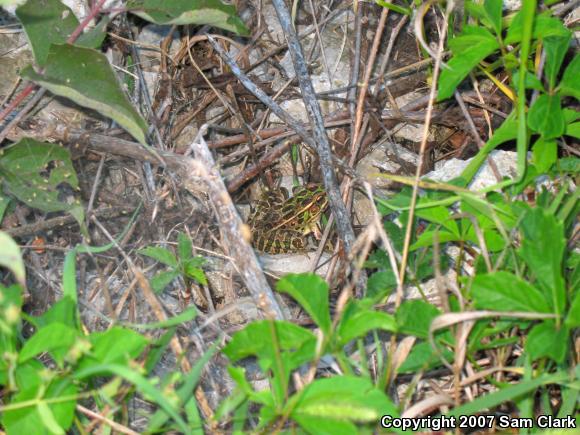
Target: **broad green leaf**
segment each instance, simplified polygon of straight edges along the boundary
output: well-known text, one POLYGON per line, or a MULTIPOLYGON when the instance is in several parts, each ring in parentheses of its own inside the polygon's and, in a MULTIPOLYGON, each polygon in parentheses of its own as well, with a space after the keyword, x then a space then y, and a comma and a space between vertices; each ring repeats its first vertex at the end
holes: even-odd
POLYGON ((545 140, 540 137, 534 144, 532 147, 533 157, 533 161, 539 173, 543 173, 548 171, 557 160, 557 144, 555 140, 545 140))
POLYGON ((462 237, 444 230, 439 231, 435 230, 436 231, 424 231, 418 238, 416 242, 411 245, 410 251, 418 250, 416 249, 423 247, 429 247, 434 245, 436 237, 440 244, 446 243, 452 241, 457 241, 462 240, 462 237))
POLYGON ((440 225, 447 229, 452 233, 459 236, 459 231, 456 220, 450 218, 451 213, 448 208, 441 206, 432 207, 425 209, 420 209, 416 210, 417 217, 421 218, 426 220, 440 225))
MULTIPOLYGON (((75 29, 79 26, 79 22, 70 8, 58 0, 29 0, 16 9, 16 14, 22 25, 29 40, 36 63, 39 67, 45 65, 51 44, 62 44, 66 42, 75 29)), ((85 33, 81 34, 75 43, 75 45, 91 48, 96 48, 100 46, 106 35, 106 29, 109 19, 104 17, 96 26, 85 33)))
POLYGON ((191 258, 192 256, 192 242, 188 235, 184 233, 180 232, 178 235, 178 253, 179 257, 182 262, 191 258))
POLYGON ((476 306, 480 309, 487 309, 497 311, 515 311, 548 313, 552 312, 548 303, 540 291, 512 273, 501 271, 488 274, 480 274, 476 276, 472 284, 471 293, 476 306))
POLYGON ((191 24, 208 25, 217 27, 237 33, 244 36, 250 33, 244 24, 236 15, 236 9, 234 6, 225 4, 219 0, 198 0, 195 2, 184 0, 128 0, 127 7, 131 12, 148 21, 160 24, 169 24, 182 25, 191 24))
MULTIPOLYGON (((51 352, 55 350, 67 350, 73 345, 79 335, 76 330, 61 323, 55 323, 44 327, 39 330, 29 339, 25 343, 19 354, 19 362, 21 363, 44 352, 51 352)), ((59 358, 59 363, 62 364, 62 359, 59 358)))
POLYGON ((387 271, 379 271, 372 274, 369 278, 367 283, 366 296, 372 299, 379 298, 382 299, 389 295, 396 287, 396 279, 394 275, 391 270, 387 271))
POLYGON ((399 5, 397 5, 392 2, 388 2, 381 0, 375 0, 376 3, 381 6, 398 13, 409 16, 412 15, 412 11, 410 8, 406 8, 399 5))
POLYGON ((295 299, 321 329, 326 336, 329 336, 331 331, 331 322, 328 298, 328 286, 324 280, 317 275, 313 274, 288 274, 277 283, 277 290, 288 294, 295 299))
POLYGON ((119 86, 116 76, 104 54, 92 49, 65 44, 61 45, 53 44, 49 50, 45 68, 42 74, 35 72, 30 66, 21 72, 22 77, 29 79, 46 88, 53 93, 70 99, 79 105, 93 109, 114 120, 142 144, 146 145, 147 126, 145 122, 132 106, 119 86))
POLYGON ((567 352, 569 339, 569 331, 566 327, 562 327, 558 330, 555 326, 555 323, 551 321, 544 321, 534 326, 530 331, 527 337, 525 348, 532 360, 536 360, 542 357, 548 357, 559 363, 563 362, 567 352))
POLYGON ((580 76, 580 55, 577 53, 564 72, 562 79, 559 85, 561 94, 567 96, 572 96, 578 100, 580 100, 580 85, 578 79, 580 76))
MULTIPOLYGON (((563 25, 562 21, 558 19, 545 14, 540 14, 535 17, 534 21, 532 39, 544 39, 548 37, 559 36, 564 37, 571 32, 563 25)), ((507 35, 505 39, 505 44, 512 44, 521 42, 523 27, 523 16, 520 10, 516 15, 512 21, 508 29, 507 35)))
POLYGON ((444 100, 450 97, 461 82, 478 63, 499 48, 499 44, 494 36, 484 28, 480 27, 466 26, 464 32, 459 36, 451 40, 449 44, 454 55, 447 64, 447 67, 442 69, 437 98, 438 101, 444 100))
POLYGON ((19 246, 16 243, 7 233, 0 231, 0 266, 9 269, 13 274, 19 284, 23 287, 25 287, 26 277, 26 272, 19 246))
POLYGON ((163 291, 171 282, 179 276, 179 271, 175 270, 171 270, 167 271, 161 272, 155 275, 150 281, 151 286, 155 293, 159 293, 163 291))
POLYGON ((61 44, 66 42, 72 32, 78 27, 79 23, 71 9, 58 0, 29 0, 24 4, 16 9, 16 14, 23 26, 31 45, 32 51, 37 65, 44 66, 46 62, 51 44, 61 44))
POLYGON ((314 350, 316 339, 315 335, 307 329, 301 327, 289 322, 281 321, 257 321, 248 325, 242 330, 237 332, 233 335, 232 339, 223 349, 224 354, 233 362, 249 356, 256 356, 266 362, 272 362, 271 358, 273 358, 277 347, 281 351, 290 351, 296 353, 295 368, 314 357, 314 350))
POLYGON ((184 264, 184 272, 188 277, 193 279, 199 283, 203 285, 207 285, 207 279, 203 270, 196 266, 200 263, 195 259, 191 259, 184 264))
POLYGON ((417 337, 426 339, 429 335, 429 331, 430 325, 434 318, 438 316, 440 312, 435 306, 421 300, 412 300, 403 302, 396 312, 396 318, 399 332, 406 335, 412 335, 417 337))
MULTIPOLYGON (((526 69, 525 78, 525 85, 526 89, 532 89, 540 91, 545 92, 544 86, 538 77, 531 72, 526 69)), ((515 68, 513 75, 513 83, 519 83, 519 78, 520 70, 515 68)))
POLYGON ((171 267, 172 268, 178 268, 178 261, 176 257, 168 250, 164 248, 158 247, 146 247, 146 248, 139 250, 138 253, 154 259, 161 263, 171 267))
POLYGON ((70 297, 64 296, 50 307, 45 313, 38 317, 30 318, 29 320, 35 327, 39 329, 52 324, 63 324, 76 330, 76 315, 77 305, 70 297))
MULTIPOLYGON (((506 243, 497 230, 495 229, 482 228, 483 235, 487 250, 491 252, 496 252, 504 249, 506 243)), ((471 242, 475 245, 480 245, 480 239, 473 226, 470 221, 469 223, 465 222, 468 227, 464 237, 465 240, 471 242)))
POLYGON ((566 129, 564 134, 568 136, 571 136, 577 139, 580 139, 580 122, 576 122, 571 124, 566 125, 566 129))
POLYGON ((571 37, 571 33, 566 36, 552 36, 544 38, 544 48, 546 56, 544 72, 548 80, 550 90, 554 89, 556 85, 556 82, 561 65, 568 50, 571 37))
POLYGON ((398 416, 398 409, 383 392, 376 388, 368 378, 349 376, 336 376, 329 378, 316 380, 297 393, 296 397, 291 399, 288 406, 291 410, 290 418, 294 420, 311 433, 343 433, 344 423, 376 423, 382 415, 398 416), (327 432, 319 428, 338 429, 342 432, 327 432))
POLYGON ((96 364, 115 364, 128 365, 130 361, 138 358, 148 344, 148 340, 142 335, 131 330, 115 326, 104 332, 94 332, 88 337, 92 345, 90 355, 85 356, 79 364, 79 369, 83 369, 96 364))
POLYGON ((12 405, 35 400, 39 401, 40 408, 36 405, 25 405, 16 409, 5 411, 2 416, 2 423, 8 435, 27 434, 48 434, 52 433, 47 426, 47 421, 55 431, 57 426, 62 428, 60 433, 64 433, 63 429, 69 429, 73 420, 76 403, 77 387, 67 379, 59 379, 49 384, 44 392, 40 392, 37 385, 31 388, 24 389, 15 394, 9 404, 12 405), (66 401, 49 402, 50 399, 58 399, 70 396, 71 399, 66 401))
POLYGON ((565 157, 558 160, 558 169, 561 171, 576 174, 580 173, 580 159, 575 157, 565 157))
MULTIPOLYGON (((398 373, 412 373, 414 374, 418 372, 442 366, 441 357, 439 353, 432 348, 429 342, 421 341, 414 345, 411 351, 404 362, 397 370, 398 373)), ((452 361, 454 356, 452 352, 446 347, 442 348, 443 355, 447 361, 452 361)))
POLYGON ((561 106, 560 97, 558 94, 554 95, 544 94, 539 96, 537 100, 531 106, 528 113, 528 125, 532 130, 541 134, 544 139, 551 139, 560 137, 565 132, 565 122, 561 106))
POLYGON ((392 315, 378 311, 366 306, 361 302, 350 301, 344 311, 336 331, 336 339, 339 347, 344 346, 354 339, 365 337, 370 331, 377 330, 392 332, 397 331, 397 323, 392 315))
POLYGON ((52 412, 48 406, 45 402, 41 402, 36 405, 36 410, 38 413, 42 422, 43 427, 48 430, 51 434, 58 435, 65 435, 65 431, 63 429, 58 423, 55 418, 52 412))
POLYGON ((493 28, 496 35, 501 35, 502 31, 502 0, 485 0, 483 6, 486 16, 493 28))
POLYGON ((538 207, 529 211, 521 222, 523 237, 521 247, 518 252, 527 264, 544 291, 544 294, 556 314, 563 315, 565 306, 566 294, 563 276, 563 261, 566 244, 563 224, 553 215, 538 207))
POLYGON ((580 327, 580 291, 576 291, 566 318, 565 323, 570 329, 580 327))
POLYGON ((71 214, 84 229, 84 210, 78 200, 72 200, 70 204, 66 199, 61 199, 61 185, 67 184, 74 189, 78 189, 78 180, 68 150, 56 144, 39 142, 29 138, 25 138, 3 150, 0 154, 0 180, 7 192, 29 206, 47 212, 65 211, 71 214))
POLYGON ((89 30, 81 34, 75 42, 74 45, 82 47, 91 48, 100 48, 104 40, 107 35, 107 27, 110 21, 110 17, 106 16, 101 18, 97 25, 89 30))

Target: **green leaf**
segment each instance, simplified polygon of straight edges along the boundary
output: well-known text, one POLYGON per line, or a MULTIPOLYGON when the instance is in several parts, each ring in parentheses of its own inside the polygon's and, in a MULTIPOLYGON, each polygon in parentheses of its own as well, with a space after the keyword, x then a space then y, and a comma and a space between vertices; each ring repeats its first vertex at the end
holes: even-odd
POLYGON ((487 18, 492 26, 494 30, 495 34, 501 36, 502 30, 502 0, 485 0, 483 7, 487 18))
POLYGON ((525 348, 533 361, 543 357, 549 357, 558 363, 562 363, 566 355, 569 339, 569 331, 565 326, 557 330, 553 321, 544 321, 534 326, 528 334, 525 348))
POLYGON ((418 209, 416 212, 417 217, 424 219, 430 222, 438 224, 449 230, 452 233, 458 236, 460 234, 456 220, 450 218, 451 213, 448 208, 441 206, 436 206, 423 209, 418 209))
POLYGON ((435 306, 421 300, 412 300, 403 302, 396 312, 396 318, 399 332, 403 334, 410 335, 425 339, 428 338, 430 325, 434 318, 438 316, 440 312, 435 306))
MULTIPOLYGON (((440 354, 434 350, 428 342, 422 341, 414 345, 411 351, 406 359, 396 372, 401 373, 415 373, 429 369, 436 368, 442 366, 440 354)), ((445 346, 442 350, 443 355, 448 361, 452 361, 454 357, 453 353, 445 346)))
POLYGON ((577 122, 566 125, 566 129, 564 134, 568 136, 571 136, 577 139, 580 139, 580 122, 577 122))
POLYGON ((367 287, 366 294, 369 298, 374 299, 382 299, 389 295, 396 287, 396 279, 394 275, 391 270, 387 271, 382 271, 376 272, 370 276, 367 283, 367 287))
POLYGON ((544 38, 544 48, 546 56, 544 72, 548 80, 550 90, 554 89, 559 71, 565 56, 568 50, 571 37, 571 32, 566 36, 551 36, 544 38))
POLYGON ((533 157, 533 161, 539 173, 543 173, 548 171, 557 160, 557 144, 555 140, 545 140, 540 137, 536 141, 532 147, 533 157))
POLYGON ((434 245, 436 237, 439 243, 446 243, 452 241, 457 241, 462 240, 462 237, 444 230, 439 231, 435 230, 436 231, 424 231, 418 238, 416 242, 411 245, 410 251, 414 251, 422 247, 430 247, 434 245))
POLYGON ((233 335, 232 339, 223 349, 224 354, 233 362, 249 356, 256 356, 261 359, 266 363, 271 363, 277 348, 283 351, 292 351, 297 353, 296 367, 309 360, 314 356, 314 347, 316 342, 316 338, 314 334, 308 330, 289 322, 281 321, 257 321, 248 325, 242 330, 237 332, 233 335))
POLYGON ((560 87, 560 93, 565 96, 572 96, 578 100, 580 100, 580 85, 578 82, 578 77, 580 77, 580 55, 577 53, 564 72, 562 79, 559 85, 560 87))
POLYGON ((70 297, 65 296, 55 303, 44 313, 41 316, 29 319, 29 320, 35 327, 39 329, 52 324, 63 324, 71 328, 76 329, 76 315, 77 305, 70 297))
POLYGON ((90 355, 86 356, 79 364, 79 368, 83 369, 92 365, 99 364, 115 364, 128 365, 129 361, 137 359, 141 354, 149 342, 144 336, 131 330, 115 326, 104 332, 97 332, 93 333, 89 336, 89 340, 92 344, 90 355))
POLYGON ((406 8, 395 4, 391 2, 387 2, 382 0, 375 0, 376 3, 381 6, 393 11, 401 14, 410 16, 412 14, 412 10, 410 8, 406 8))
POLYGON ((22 363, 44 352, 53 352, 53 355, 59 364, 62 364, 63 359, 57 357, 53 351, 58 350, 68 350, 74 343, 77 340, 78 334, 76 330, 68 326, 61 323, 53 323, 38 330, 30 339, 26 341, 19 354, 19 362, 22 363))
POLYGON ((539 133, 546 139, 558 138, 565 132, 565 122, 561 106, 559 95, 541 94, 530 108, 528 114, 528 126, 534 131, 539 133))
POLYGON ((179 271, 175 270, 171 270, 169 271, 161 272, 154 276, 150 281, 151 286, 155 293, 159 293, 163 291, 171 282, 179 276, 179 271))
POLYGON ((2 418, 2 423, 8 434, 38 434, 61 433, 70 428, 73 420, 76 403, 77 388, 67 379, 58 379, 46 387, 45 391, 39 391, 40 385, 21 390, 12 397, 9 405, 17 405, 22 402, 23 407, 4 411, 2 418), (59 399, 65 397, 72 397, 68 401, 49 402, 50 399, 59 399), (37 400, 37 405, 25 405, 23 402, 28 402, 37 400))
POLYGON ((343 312, 340 322, 337 327, 336 334, 337 343, 339 347, 344 346, 354 339, 364 337, 371 331, 378 330, 393 332, 397 331, 397 324, 393 316, 389 314, 377 311, 371 308, 365 306, 363 302, 350 301, 343 312))
POLYGON ((477 308, 498 311, 515 311, 548 313, 552 312, 549 306, 541 292, 517 276, 505 271, 500 271, 488 274, 480 274, 476 276, 472 284, 471 293, 477 308))
MULTIPOLYGON (((529 71, 526 70, 525 75, 525 85, 526 89, 532 89, 540 91, 545 92, 544 86, 538 77, 529 71)), ((513 83, 519 83, 519 78, 520 70, 515 68, 513 75, 513 83)))
POLYGON ((128 0, 127 7, 131 12, 148 21, 160 24, 173 24, 180 25, 193 24, 208 25, 217 27, 237 33, 243 36, 248 35, 249 31, 244 24, 236 15, 236 10, 234 6, 225 4, 218 0, 198 0, 195 2, 184 0, 128 0))
POLYGON ((19 284, 23 287, 25 287, 26 277, 26 272, 19 246, 16 243, 7 233, 0 231, 0 266, 4 267, 10 270, 19 284))
POLYGON ((174 269, 178 267, 178 261, 176 257, 168 250, 164 248, 158 247, 146 247, 146 248, 139 250, 138 253, 154 259, 163 264, 169 266, 174 269))
POLYGON ((101 18, 97 25, 86 32, 82 33, 75 42, 74 45, 89 48, 100 48, 104 40, 107 35, 106 29, 110 21, 110 17, 106 16, 101 18))
POLYGON ((556 218, 553 214, 549 213, 538 207, 529 211, 521 222, 523 237, 521 247, 518 252, 527 264, 544 291, 545 296, 556 314, 562 315, 564 311, 566 296, 563 274, 563 261, 566 244, 563 223, 556 218))
MULTIPOLYGON (((571 32, 563 25, 562 21, 558 19, 545 14, 540 14, 535 17, 533 27, 533 31, 532 35, 533 39, 544 39, 548 37, 564 37, 571 32)), ((520 10, 516 15, 512 21, 508 29, 507 35, 505 39, 505 44, 513 44, 521 42, 523 31, 523 16, 520 10)))
POLYGON ((61 44, 66 42, 72 32, 78 27, 79 23, 71 9, 60 1, 56 0, 29 0, 24 4, 16 9, 16 14, 23 26, 31 45, 32 51, 37 65, 44 66, 46 62, 51 44, 61 44))
POLYGON ((203 270, 196 266, 200 263, 195 259, 191 259, 185 263, 184 267, 184 271, 187 276, 193 279, 199 283, 203 285, 207 285, 207 279, 203 270))
POLYGON ((337 376, 329 378, 316 380, 297 393, 296 397, 291 399, 288 406, 291 410, 290 418, 294 420, 310 433, 322 434, 341 433, 358 433, 353 423, 376 423, 382 415, 398 416, 398 409, 385 394, 374 386, 369 379, 350 376, 337 376), (346 428, 350 432, 343 432, 346 428))
POLYGON ((447 64, 447 67, 442 69, 439 85, 437 100, 441 101, 450 97, 461 82, 478 63, 499 48, 499 44, 494 36, 483 27, 466 26, 461 35, 451 40, 449 43, 454 55, 447 64))
POLYGON ((54 44, 50 46, 45 69, 42 74, 35 72, 30 66, 21 72, 22 77, 29 79, 46 88, 53 93, 70 99, 79 105, 93 109, 115 121, 126 130, 143 145, 147 145, 146 141, 147 125, 130 103, 119 86, 116 76, 104 54, 92 49, 79 47, 66 44, 60 45, 54 44))
POLYGON ((310 316, 326 336, 329 336, 331 331, 331 322, 328 299, 328 286, 324 280, 317 275, 313 274, 288 274, 277 283, 277 290, 288 294, 294 298, 310 316))
POLYGON ((73 189, 78 189, 78 180, 68 150, 57 144, 39 142, 32 139, 26 138, 4 149, 0 156, 0 179, 9 193, 30 207, 36 208, 46 212, 68 211, 84 229, 84 211, 78 200, 69 201, 60 199, 61 194, 60 186, 66 183, 73 189))
POLYGON ((181 261, 189 260, 192 256, 192 242, 188 235, 180 232, 178 235, 178 254, 181 261))
POLYGON ((580 327, 580 291, 576 291, 566 318, 565 323, 570 329, 580 327))

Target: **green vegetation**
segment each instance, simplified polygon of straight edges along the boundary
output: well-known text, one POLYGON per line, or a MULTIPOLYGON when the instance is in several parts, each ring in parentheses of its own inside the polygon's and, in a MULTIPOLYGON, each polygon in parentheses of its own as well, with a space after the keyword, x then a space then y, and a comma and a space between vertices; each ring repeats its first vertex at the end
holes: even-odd
MULTIPOLYGON (((514 99, 514 110, 456 180, 428 184, 414 207, 412 236, 407 264, 408 281, 415 286, 452 268, 458 275, 451 292, 445 292, 438 308, 425 298, 404 301, 388 315, 381 306, 397 287, 397 276, 387 251, 377 247, 363 265, 370 275, 364 297, 350 299, 332 309, 328 284, 314 274, 290 274, 277 282, 277 291, 291 297, 309 317, 316 329, 285 321, 262 320, 249 323, 220 348, 218 340, 187 372, 176 371, 159 377, 153 371, 175 336, 177 326, 192 321, 198 313, 190 309, 177 317, 149 325, 117 324, 102 332, 86 332, 79 314, 76 292, 76 255, 112 250, 114 243, 100 247, 78 246, 67 253, 63 274, 63 297, 39 317, 22 311, 26 271, 17 243, 0 231, 0 265, 8 272, 0 288, 0 425, 7 434, 83 433, 90 419, 78 409, 84 402, 109 411, 137 394, 157 407, 148 420, 146 432, 212 433, 218 427, 233 433, 372 433, 383 415, 400 416, 410 405, 393 399, 396 378, 444 368, 459 383, 464 361, 477 371, 482 354, 505 358, 496 368, 512 375, 496 378, 492 372, 483 376, 496 390, 463 402, 456 399, 447 416, 474 415, 493 411, 509 403, 515 416, 526 417, 576 415, 580 398, 577 344, 580 321, 580 255, 577 250, 580 164, 576 157, 559 158, 558 145, 562 138, 580 140, 580 114, 575 108, 580 98, 580 54, 570 52, 572 33, 547 9, 539 10, 535 1, 524 0, 521 12, 504 15, 501 0, 465 1, 468 23, 447 42, 452 53, 438 80, 438 101, 450 98, 468 75, 505 73, 509 79, 501 88, 514 99), (195 391, 205 366, 218 351, 229 359, 228 373, 235 383, 234 393, 222 399, 212 421, 202 419, 195 391), (492 150, 514 140, 518 151, 518 175, 480 193, 466 188, 492 150), (270 388, 256 390, 241 363, 251 356, 270 388), (327 377, 312 377, 320 364, 331 364, 327 377), (293 381, 295 374, 308 381, 299 389, 293 381), (517 358, 505 357, 517 348, 517 358), (453 258, 446 248, 457 247, 453 258), (473 276, 462 272, 472 266, 473 276)), ((67 7, 53 0, 50 8, 39 8, 37 0, 30 0, 17 12, 32 45, 36 64, 44 70, 24 69, 22 76, 55 93, 112 119, 145 146, 148 126, 128 101, 104 55, 95 49, 103 42, 106 23, 73 44, 65 43, 79 23, 71 13, 64 22, 60 18, 67 7), (41 16, 49 27, 60 23, 58 31, 40 32, 36 20, 41 16)), ((0 222, 9 207, 18 202, 42 211, 71 213, 86 232, 83 207, 58 198, 56 187, 64 182, 74 189, 79 184, 67 149, 25 138, 1 151, 0 159, 0 222)), ((206 23, 243 34, 247 31, 231 7, 216 1, 198 2, 202 7, 185 10, 182 2, 141 1, 136 9, 141 18, 163 24, 193 24, 206 23)), ((158 294, 179 276, 188 284, 207 284, 203 258, 192 254, 192 242, 184 233, 178 233, 176 254, 171 249, 151 246, 137 252, 168 267, 149 281, 158 294)), ((412 189, 406 186, 394 197, 376 201, 395 252, 402 253, 412 200, 412 189)), ((415 6, 379 2, 394 12, 409 14, 415 6)))

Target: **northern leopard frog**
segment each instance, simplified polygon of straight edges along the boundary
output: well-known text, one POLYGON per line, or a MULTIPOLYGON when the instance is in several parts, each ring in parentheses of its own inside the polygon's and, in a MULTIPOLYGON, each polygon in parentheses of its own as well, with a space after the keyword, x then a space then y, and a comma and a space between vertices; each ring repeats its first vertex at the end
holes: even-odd
POLYGON ((314 184, 293 188, 293 196, 289 197, 287 189, 282 188, 266 191, 253 212, 248 221, 252 231, 252 244, 259 251, 274 254, 306 251, 308 236, 312 233, 319 239, 320 233, 318 226, 321 216, 326 208, 328 203, 325 191, 320 185, 314 184))

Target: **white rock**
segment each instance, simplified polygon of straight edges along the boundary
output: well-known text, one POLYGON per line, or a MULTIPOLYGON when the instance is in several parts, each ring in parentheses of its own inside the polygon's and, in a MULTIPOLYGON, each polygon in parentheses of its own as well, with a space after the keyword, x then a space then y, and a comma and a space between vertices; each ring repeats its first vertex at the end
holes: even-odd
MULTIPOLYGON (((302 273, 310 271, 311 264, 315 256, 315 252, 306 252, 308 253, 292 254, 278 254, 274 255, 270 254, 264 254, 258 255, 264 269, 268 272, 279 277, 289 273, 302 273)), ((323 277, 325 276, 328 269, 328 261, 331 255, 327 253, 323 253, 319 262, 319 264, 324 264, 314 272, 323 277)))
MULTIPOLYGON (((457 159, 449 159, 440 168, 427 174, 423 177, 437 181, 447 181, 460 176, 462 172, 467 166, 472 159, 464 161, 457 159)), ((505 176, 513 178, 517 175, 517 153, 509 151, 495 150, 490 155, 495 163, 501 176, 505 176)), ((469 186, 473 190, 479 190, 483 188, 497 184, 498 181, 486 160, 477 172, 469 186)))

